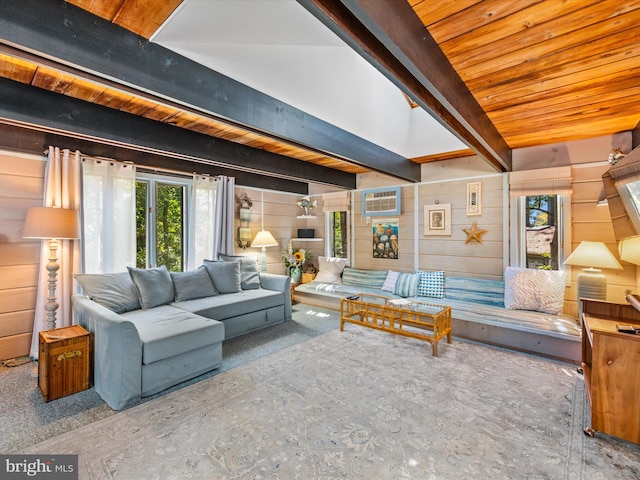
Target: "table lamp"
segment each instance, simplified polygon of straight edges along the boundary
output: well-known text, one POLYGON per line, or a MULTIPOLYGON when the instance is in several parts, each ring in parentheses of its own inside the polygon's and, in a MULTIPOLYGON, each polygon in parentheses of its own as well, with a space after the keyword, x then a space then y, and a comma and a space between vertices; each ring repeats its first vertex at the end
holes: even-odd
POLYGON ((49 243, 50 256, 46 268, 49 273, 48 288, 49 295, 45 309, 47 313, 47 329, 56 329, 56 312, 59 306, 56 300, 57 274, 60 267, 57 257, 58 239, 76 239, 80 237, 80 231, 79 212, 75 210, 52 207, 30 207, 27 212, 23 232, 23 238, 48 239, 49 243))
POLYGON ((261 269, 262 272, 267 272, 267 268, 266 247, 277 246, 278 243, 269 231, 262 230, 257 233, 255 238, 251 244, 251 247, 262 248, 261 269))
POLYGON ((600 272, 602 268, 622 270, 623 268, 603 242, 582 241, 579 245, 563 263, 567 265, 588 267, 583 269, 577 278, 577 298, 578 302, 582 298, 588 298, 600 300, 606 300, 607 281, 605 275, 600 272))

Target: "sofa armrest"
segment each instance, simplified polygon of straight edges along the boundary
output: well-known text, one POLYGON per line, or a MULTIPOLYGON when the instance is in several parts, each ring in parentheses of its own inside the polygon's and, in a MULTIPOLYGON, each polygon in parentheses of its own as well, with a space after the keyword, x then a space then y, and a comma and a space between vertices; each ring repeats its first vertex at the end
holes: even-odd
POLYGON ((94 361, 94 385, 96 391, 113 410, 120 410, 133 401, 140 399, 142 388, 142 344, 138 332, 133 323, 90 299, 84 295, 74 294, 72 300, 74 323, 79 324, 91 333, 93 343, 94 361))
POLYGON ((291 303, 291 280, 290 276, 260 272, 260 279, 261 287, 265 289, 281 292, 284 294, 284 304, 285 316, 284 321, 291 320, 292 316, 291 303))

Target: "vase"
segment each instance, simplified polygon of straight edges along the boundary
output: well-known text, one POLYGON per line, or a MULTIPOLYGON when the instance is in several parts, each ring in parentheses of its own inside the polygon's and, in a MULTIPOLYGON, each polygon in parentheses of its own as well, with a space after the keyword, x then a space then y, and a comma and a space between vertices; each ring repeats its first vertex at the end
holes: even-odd
POLYGON ((295 268, 291 268, 290 272, 291 282, 294 284, 298 284, 301 282, 302 270, 302 269, 298 267, 293 267, 295 268))

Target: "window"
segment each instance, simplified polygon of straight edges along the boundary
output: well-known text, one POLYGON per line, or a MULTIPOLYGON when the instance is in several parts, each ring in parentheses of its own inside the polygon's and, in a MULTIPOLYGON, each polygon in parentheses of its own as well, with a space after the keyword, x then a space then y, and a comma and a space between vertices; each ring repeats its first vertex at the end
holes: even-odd
POLYGON ((567 213, 565 209, 565 195, 531 195, 514 197, 513 211, 515 211, 516 217, 513 222, 517 231, 512 232, 513 243, 512 248, 512 265, 533 269, 562 270, 563 266, 565 247, 567 243, 564 226, 567 213))
POLYGON ((143 177, 136 180, 136 267, 141 268, 155 267, 161 265, 165 265, 169 271, 181 271, 185 270, 186 252, 186 223, 187 183, 174 182, 164 179, 160 180, 150 177, 143 177))
POLYGON ((331 257, 348 258, 348 241, 349 237, 348 232, 348 212, 344 211, 333 211, 327 213, 328 226, 327 230, 328 234, 327 243, 327 255, 331 257))

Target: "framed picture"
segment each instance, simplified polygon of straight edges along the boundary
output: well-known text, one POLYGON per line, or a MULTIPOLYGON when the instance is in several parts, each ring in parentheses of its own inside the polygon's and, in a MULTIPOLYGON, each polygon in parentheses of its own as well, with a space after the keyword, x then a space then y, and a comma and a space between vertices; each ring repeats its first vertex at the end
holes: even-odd
POLYGON ((424 235, 451 235, 451 208, 450 204, 434 204, 432 205, 425 205, 424 210, 424 235))
POLYGON ((467 191, 467 201, 466 212, 467 216, 474 216, 481 215, 481 185, 480 181, 475 183, 467 183, 466 187, 467 191))
POLYGON ((250 222, 251 220, 251 210, 246 208, 240 208, 239 211, 239 216, 240 222, 250 222))
POLYGON ((399 225, 398 219, 380 219, 372 226, 372 252, 373 258, 377 258, 398 259, 399 253, 398 245, 399 225))
POLYGON ((238 246, 243 249, 248 247, 251 243, 251 229, 248 227, 242 227, 238 228, 238 246))

